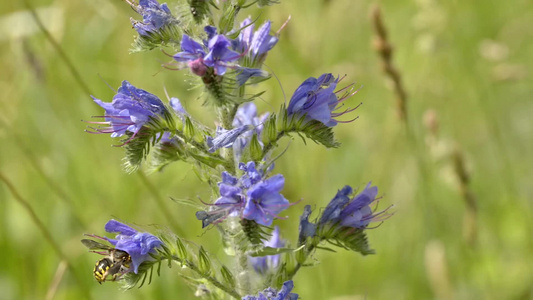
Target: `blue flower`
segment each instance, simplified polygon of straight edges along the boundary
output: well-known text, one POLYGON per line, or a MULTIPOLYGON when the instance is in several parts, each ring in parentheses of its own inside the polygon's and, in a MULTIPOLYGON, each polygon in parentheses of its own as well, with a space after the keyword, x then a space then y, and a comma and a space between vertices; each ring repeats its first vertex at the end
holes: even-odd
POLYGON ((243 217, 249 220, 254 220, 256 223, 267 226, 271 225, 274 218, 281 218, 277 215, 289 206, 289 202, 280 193, 284 185, 284 177, 280 174, 276 175, 251 186, 247 193, 247 201, 243 211, 243 217))
POLYGON ((253 126, 253 130, 245 132, 237 138, 233 144, 234 154, 239 158, 242 154, 243 150, 250 141, 254 132, 261 141, 261 135, 263 128, 263 123, 268 117, 269 113, 265 113, 258 117, 257 114, 257 109, 255 103, 249 102, 240 106, 235 115, 232 125, 235 127, 240 127, 246 125, 253 126))
POLYGON ((231 43, 229 39, 223 35, 219 34, 220 35, 216 35, 210 39, 208 45, 209 53, 205 56, 204 61, 205 65, 214 68, 215 74, 220 75, 224 75, 227 67, 227 63, 237 60, 241 56, 236 52, 230 50, 231 43))
POLYGON ((301 116, 305 115, 306 120, 316 120, 331 128, 339 123, 351 122, 357 118, 349 121, 340 121, 334 118, 344 115, 358 108, 357 107, 340 112, 333 112, 342 107, 341 102, 354 95, 358 90, 353 91, 353 85, 344 88, 339 91, 335 92, 334 91, 340 78, 334 78, 332 74, 327 73, 320 76, 318 79, 311 77, 304 81, 296 90, 291 98, 287 111, 289 116, 294 115, 301 116), (345 92, 339 99, 336 95, 340 92, 345 92))
POLYGON ((210 211, 201 211, 196 214, 197 218, 202 221, 203 227, 221 222, 228 216, 240 216, 245 219, 252 220, 261 225, 270 226, 274 218, 281 218, 277 215, 291 204, 280 193, 284 185, 284 177, 280 174, 265 179, 266 175, 264 171, 256 169, 255 162, 249 162, 246 164, 240 162, 239 169, 245 173, 239 178, 235 177, 227 172, 222 172, 222 181, 218 184, 219 188, 220 196, 211 207, 210 211))
POLYGON ((106 231, 112 233, 118 233, 115 239, 106 238, 110 243, 114 245, 116 249, 127 252, 131 256, 134 273, 138 273, 139 266, 144 262, 151 259, 150 253, 155 253, 155 249, 164 244, 161 240, 155 236, 149 233, 142 233, 122 223, 115 220, 111 220, 106 223, 105 228, 106 231))
POLYGON ((312 212, 311 207, 309 204, 304 207, 304 211, 300 218, 299 231, 298 244, 300 245, 304 244, 307 238, 307 237, 311 237, 315 236, 316 230, 316 224, 309 222, 309 217, 312 212))
POLYGON ((163 117, 168 112, 163 103, 158 97, 144 90, 136 88, 127 81, 123 81, 122 86, 118 89, 118 93, 114 96, 111 103, 107 103, 93 97, 94 101, 103 108, 105 109, 105 117, 106 122, 88 122, 90 123, 104 125, 110 125, 109 127, 99 128, 91 128, 96 131, 90 133, 111 133, 111 137, 119 137, 129 132, 133 133, 132 139, 139 131, 139 130, 153 118, 163 117))
POLYGON ((172 97, 169 101, 170 106, 182 121, 183 122, 185 122, 185 117, 189 115, 188 114, 187 111, 186 111, 178 98, 172 97))
POLYGON ((270 35, 271 25, 271 21, 266 22, 254 33, 254 25, 252 23, 250 18, 246 18, 240 25, 241 30, 238 37, 234 42, 234 49, 243 53, 247 53, 247 57, 251 60, 250 66, 260 66, 266 58, 267 52, 271 50, 278 42, 278 36, 274 36, 270 35))
POLYGON ((229 49, 231 44, 228 38, 220 34, 216 36, 216 28, 206 25, 205 30, 208 35, 208 41, 204 41, 204 45, 201 44, 195 41, 185 34, 183 35, 181 43, 181 51, 173 56, 174 59, 179 62, 187 62, 192 72, 197 75, 202 77, 207 73, 207 68, 213 68, 216 75, 224 75, 229 62, 237 61, 241 55, 229 49))
POLYGON ((207 67, 204 63, 203 59, 205 55, 204 47, 199 43, 190 38, 188 35, 184 34, 181 41, 181 48, 182 52, 176 53, 173 57, 176 61, 181 62, 187 62, 188 65, 192 73, 201 77, 205 75, 207 71, 207 67))
MULTIPOLYGON (((266 273, 274 270, 278 267, 280 259, 280 255, 279 254, 275 255, 271 255, 259 257, 249 257, 249 260, 253 267, 255 271, 261 274, 266 274, 266 273)), ((285 246, 285 241, 281 240, 280 236, 279 227, 275 226, 270 239, 264 243, 264 247, 277 248, 281 248, 285 246)))
POLYGON ((370 207, 371 203, 378 201, 376 197, 378 192, 378 188, 368 183, 364 190, 352 198, 349 197, 352 192, 352 188, 346 185, 342 190, 338 192, 334 199, 333 198, 324 211, 320 220, 319 224, 333 223, 343 227, 361 228, 362 229, 367 227, 370 222, 379 222, 384 220, 392 215, 387 213, 389 207, 382 211, 375 213, 370 207))
POLYGON ((207 136, 206 139, 207 146, 209 147, 208 151, 212 153, 221 148, 226 147, 231 147, 237 138, 241 135, 247 131, 253 128, 248 125, 245 125, 229 130, 224 129, 218 126, 216 132, 216 137, 207 136))
POLYGON ((236 75, 236 79, 239 85, 240 86, 244 85, 250 78, 255 77, 268 78, 269 74, 265 71, 260 69, 250 68, 240 67, 236 69, 240 72, 236 75))
POLYGON ((141 22, 132 19, 131 21, 134 28, 141 36, 148 36, 153 33, 158 31, 165 26, 170 24, 177 23, 177 21, 172 15, 166 3, 160 5, 156 0, 140 0, 138 5, 131 3, 130 4, 134 9, 138 13, 143 17, 143 21, 141 22))
POLYGON ((332 222, 335 223, 339 221, 340 214, 343 209, 350 200, 349 196, 351 195, 353 190, 350 186, 345 186, 344 188, 337 192, 336 196, 332 199, 323 212, 319 222, 320 224, 324 224, 328 222, 332 222))
POLYGON ((216 224, 221 222, 229 216, 236 216, 242 214, 242 210, 244 206, 244 197, 242 185, 239 183, 239 179, 224 171, 222 174, 222 181, 218 183, 220 196, 211 207, 210 211, 200 211, 196 213, 196 218, 202 221, 202 229, 211 224, 216 224))
POLYGON ((242 300, 297 300, 299 295, 291 292, 294 287, 294 284, 292 280, 290 280, 283 283, 282 288, 278 291, 270 287, 261 292, 258 293, 258 296, 248 295, 243 297, 242 300))

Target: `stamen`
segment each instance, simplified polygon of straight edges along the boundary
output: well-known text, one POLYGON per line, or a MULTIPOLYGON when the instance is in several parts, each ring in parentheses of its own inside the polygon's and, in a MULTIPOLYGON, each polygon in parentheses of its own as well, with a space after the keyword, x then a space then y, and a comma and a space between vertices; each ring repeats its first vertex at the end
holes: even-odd
POLYGON ((291 19, 291 15, 289 15, 287 19, 282 25, 278 31, 277 30, 276 35, 278 35, 279 36, 281 31, 286 27, 288 23, 291 19))
POLYGON ((346 121, 336 120, 338 123, 349 123, 354 121, 358 119, 360 117, 358 116, 354 118, 354 119, 346 121))

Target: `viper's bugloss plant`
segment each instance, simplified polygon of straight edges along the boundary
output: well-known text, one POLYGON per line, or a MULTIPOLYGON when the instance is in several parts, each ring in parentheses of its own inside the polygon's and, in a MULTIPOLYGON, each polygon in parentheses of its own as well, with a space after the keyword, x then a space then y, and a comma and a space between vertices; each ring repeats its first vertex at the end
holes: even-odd
POLYGON ((270 79, 270 74, 263 68, 267 56, 274 55, 275 46, 281 38, 280 31, 271 33, 272 22, 268 20, 259 25, 252 16, 239 21, 239 13, 255 3, 260 7, 274 4, 279 1, 234 0, 181 1, 179 5, 161 4, 154 0, 142 0, 138 3, 128 2, 143 20, 132 20, 133 28, 138 34, 132 51, 137 52, 160 48, 173 59, 166 65, 189 70, 194 85, 203 86, 205 110, 217 115, 216 124, 203 124, 184 109, 181 100, 190 103, 186 95, 171 97, 167 104, 155 95, 124 81, 110 103, 93 97, 95 102, 104 109, 103 122, 90 122, 89 133, 110 133, 112 138, 118 138, 125 151, 125 167, 128 172, 137 171, 146 161, 150 171, 160 170, 177 161, 192 164, 200 180, 210 187, 212 195, 193 204, 189 201, 175 201, 198 207, 196 214, 200 226, 206 230, 215 228, 220 232, 225 253, 234 257, 230 266, 223 265, 205 248, 189 242, 166 229, 158 229, 151 233, 139 231, 121 222, 111 220, 105 226, 106 232, 117 233, 115 238, 94 237, 109 242, 111 247, 86 239, 81 241, 92 250, 105 256, 98 263, 94 273, 97 280, 102 282, 111 275, 113 280, 120 280, 127 289, 142 284, 154 267, 165 263, 178 265, 180 274, 194 288, 196 296, 211 299, 297 299, 292 279, 303 267, 310 266, 317 250, 327 249, 327 243, 365 255, 374 253, 367 240, 366 230, 373 228, 370 224, 383 221, 390 217, 389 207, 381 211, 376 208, 380 200, 377 188, 369 183, 361 192, 355 193, 349 185, 341 188, 325 208, 314 210, 319 214, 313 218, 312 205, 305 205, 298 226, 298 241, 283 240, 281 228, 288 229, 290 225, 276 226, 285 221, 284 211, 299 202, 324 201, 329 199, 294 199, 298 194, 293 190, 287 199, 283 192, 286 185, 292 185, 283 175, 274 173, 274 161, 280 156, 289 152, 278 148, 280 139, 296 135, 329 148, 339 147, 332 128, 341 123, 349 123, 357 118, 341 118, 360 107, 344 108, 345 102, 357 93, 354 84, 338 87, 343 78, 327 73, 304 80, 294 92, 288 103, 282 104, 279 111, 258 113, 255 100, 264 93, 247 94, 246 87, 270 79))

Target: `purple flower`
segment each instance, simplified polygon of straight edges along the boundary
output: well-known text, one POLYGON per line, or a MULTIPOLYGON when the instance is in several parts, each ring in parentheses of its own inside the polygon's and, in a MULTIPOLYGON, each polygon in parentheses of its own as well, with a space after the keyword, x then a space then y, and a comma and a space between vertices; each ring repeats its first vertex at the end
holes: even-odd
POLYGON ((293 281, 290 280, 283 283, 282 288, 278 291, 270 287, 261 292, 258 293, 258 296, 248 295, 243 297, 242 300, 297 300, 299 295, 291 292, 294 287, 293 281))
POLYGON ((133 19, 131 21, 134 28, 141 36, 148 36, 154 32, 158 31, 163 27, 173 23, 178 22, 172 15, 166 3, 160 4, 155 0, 140 0, 138 5, 128 2, 134 9, 138 13, 144 18, 142 22, 137 21, 133 19))
POLYGON ((186 111, 178 98, 172 97, 169 101, 170 106, 178 116, 181 120, 183 122, 185 122, 185 117, 189 115, 188 114, 187 111, 186 111))
POLYGON ((232 125, 235 127, 240 127, 246 125, 253 126, 253 130, 248 131, 244 133, 237 138, 233 144, 234 153, 239 158, 242 154, 243 150, 250 141, 254 133, 258 136, 259 140, 263 129, 263 123, 268 117, 269 113, 265 113, 258 117, 257 114, 257 109, 255 103, 249 102, 240 106, 235 115, 232 125))
POLYGON ((371 183, 368 183, 364 190, 353 198, 343 209, 340 214, 340 222, 342 226, 357 228, 366 228, 370 222, 376 222, 383 221, 392 215, 387 213, 388 208, 380 212, 375 213, 370 207, 373 202, 378 201, 377 194, 379 189, 375 186, 371 187, 371 183))
POLYGON ((281 218, 277 215, 291 204, 287 201, 280 193, 284 185, 284 180, 283 176, 279 174, 269 178, 265 179, 266 173, 262 170, 257 170, 253 161, 246 164, 240 163, 239 167, 244 173, 239 179, 226 172, 222 172, 222 180, 219 184, 220 197, 215 202, 209 211, 201 211, 196 214, 197 218, 202 221, 203 227, 221 222, 228 216, 240 216, 249 220, 253 220, 260 225, 270 226, 274 218, 281 218))
POLYGON ((110 125, 109 127, 99 128, 91 128, 96 131, 90 133, 111 133, 111 137, 119 137, 129 132, 133 133, 132 139, 138 133, 141 128, 153 118, 163 117, 168 112, 163 103, 158 97, 144 90, 136 88, 127 81, 123 81, 122 86, 118 89, 118 93, 114 96, 111 103, 107 103, 93 97, 94 101, 103 108, 105 109, 105 117, 106 122, 88 122, 90 123, 104 125, 110 125))
POLYGON ((239 85, 240 86, 244 85, 249 79, 253 77, 257 77, 268 78, 269 74, 265 71, 264 70, 251 68, 239 67, 238 69, 239 73, 237 74, 236 79, 239 85))
POLYGON ((330 202, 324 210, 320 219, 319 223, 324 224, 328 222, 332 222, 335 223, 339 221, 339 217, 342 210, 350 200, 349 197, 353 190, 350 186, 345 186, 342 190, 338 191, 336 195, 330 202))
POLYGON ((212 153, 220 148, 227 147, 231 147, 237 138, 241 135, 247 131, 253 128, 248 125, 244 125, 239 127, 229 130, 224 129, 220 127, 217 127, 216 134, 215 138, 211 137, 212 136, 207 136, 206 141, 208 147, 209 147, 208 151, 212 153))
POLYGON ((206 74, 207 70, 207 66, 205 66, 203 59, 205 55, 204 47, 199 43, 190 38, 188 35, 184 34, 181 41, 181 48, 182 52, 176 53, 173 57, 176 61, 181 62, 187 62, 189 67, 194 74, 202 77, 206 74))
POLYGON ((242 186, 237 178, 233 176, 229 173, 224 171, 222 174, 222 181, 218 183, 220 196, 214 203, 209 211, 200 211, 196 213, 196 218, 202 221, 202 229, 211 224, 216 224, 221 222, 229 216, 236 216, 241 214, 244 206, 244 198, 242 186))
MULTIPOLYGON (((255 271, 261 274, 266 274, 267 272, 275 270, 279 266, 280 255, 279 254, 275 255, 271 255, 259 257, 248 257, 255 271)), ((270 239, 264 243, 264 247, 277 248, 281 248, 285 246, 285 241, 281 240, 278 226, 275 226, 270 239)))
POLYGON ((267 52, 273 48, 279 40, 277 36, 270 35, 271 25, 270 21, 265 22, 255 33, 254 30, 254 24, 252 24, 250 18, 246 18, 240 25, 241 30, 238 37, 234 42, 234 49, 243 53, 247 53, 247 57, 251 59, 250 66, 260 66, 266 58, 267 52))
POLYGON ((249 220, 254 220, 256 223, 267 226, 271 225, 274 218, 281 218, 277 215, 289 206, 289 202, 280 193, 284 185, 284 177, 280 174, 276 175, 251 186, 247 193, 247 201, 243 211, 243 217, 249 220))
POLYGON ((340 112, 333 112, 344 106, 339 104, 348 98, 354 95, 358 90, 353 91, 353 85, 350 85, 334 93, 334 91, 340 78, 335 79, 332 74, 327 73, 320 76, 318 79, 311 77, 304 81, 296 90, 291 98, 287 111, 289 116, 294 115, 301 116, 305 115, 307 120, 316 120, 328 127, 336 126, 338 122, 343 123, 350 122, 356 119, 349 121, 340 121, 334 118, 344 115, 358 108, 357 107, 340 112), (336 95, 340 92, 345 92, 339 99, 336 95))
POLYGON ((223 35, 219 34, 210 39, 208 45, 208 49, 211 51, 205 56, 204 61, 205 65, 214 68, 215 74, 220 75, 224 75, 227 67, 227 63, 237 60, 241 56, 236 52, 230 50, 231 43, 228 38, 223 35))
POLYGON ((137 275, 139 266, 145 261, 151 260, 150 253, 155 253, 155 248, 156 248, 164 244, 161 240, 155 236, 149 233, 142 233, 122 223, 115 220, 110 220, 105 226, 105 231, 112 233, 118 233, 115 239, 106 238, 110 243, 114 245, 116 249, 127 252, 131 257, 133 266, 133 270, 137 275))
POLYGON ((192 72, 197 75, 203 77, 206 73, 208 67, 213 68, 216 75, 223 75, 225 74, 228 63, 239 59, 240 55, 236 52, 229 49, 230 43, 229 39, 222 35, 216 35, 216 28, 206 25, 205 30, 208 35, 208 41, 204 41, 204 45, 201 44, 195 41, 185 34, 183 35, 181 43, 181 51, 173 56, 174 59, 179 62, 187 62, 192 72))
POLYGON ((241 162, 240 164, 239 162, 239 169, 243 171, 244 173, 239 180, 239 182, 240 186, 244 189, 249 189, 251 186, 256 184, 260 182, 263 178, 266 175, 264 171, 260 169, 258 170, 256 167, 255 162, 252 161, 245 164, 241 162))
POLYGON ((378 201, 376 197, 379 189, 369 183, 362 192, 351 198, 349 196, 352 192, 352 188, 346 185, 342 190, 338 192, 334 199, 330 202, 324 211, 320 220, 319 224, 332 223, 336 223, 343 227, 362 228, 366 228, 370 222, 379 222, 384 220, 392 215, 387 212, 390 207, 389 207, 382 211, 375 213, 370 207, 371 203, 378 201))
POLYGON ((304 207, 304 211, 300 218, 298 244, 300 245, 304 244, 307 238, 308 237, 312 237, 315 235, 316 231, 316 224, 309 222, 309 217, 312 212, 311 207, 309 204, 304 207))

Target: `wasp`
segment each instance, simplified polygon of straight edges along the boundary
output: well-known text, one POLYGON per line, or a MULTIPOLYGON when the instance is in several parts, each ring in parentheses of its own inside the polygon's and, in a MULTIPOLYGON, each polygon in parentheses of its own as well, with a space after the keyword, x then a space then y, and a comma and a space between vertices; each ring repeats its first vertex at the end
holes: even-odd
MULTIPOLYGON (((108 277, 111 276, 113 281, 118 279, 130 270, 131 256, 126 252, 90 239, 82 239, 81 242, 93 252, 106 256, 96 262, 93 272, 94 278, 100 283, 105 282, 108 277), (101 251, 95 251, 97 250, 103 250, 101 251)), ((94 235, 87 235, 89 236, 105 240, 104 238, 94 235)))

